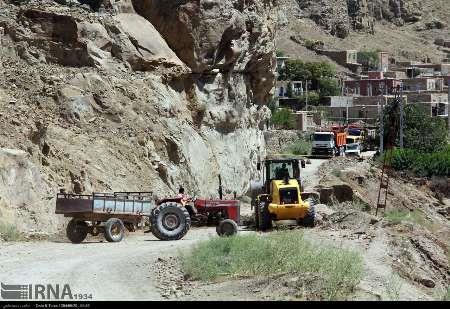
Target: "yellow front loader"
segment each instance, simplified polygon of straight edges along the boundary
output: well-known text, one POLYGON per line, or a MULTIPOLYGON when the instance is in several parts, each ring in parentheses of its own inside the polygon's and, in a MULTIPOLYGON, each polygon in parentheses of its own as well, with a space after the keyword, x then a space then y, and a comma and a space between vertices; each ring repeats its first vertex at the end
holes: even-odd
MULTIPOLYGON (((258 195, 253 199, 252 204, 255 210, 255 215, 256 229, 264 231, 272 227, 272 221, 283 220, 296 220, 298 224, 309 226, 314 226, 315 220, 315 203, 316 199, 313 193, 302 192, 302 185, 300 175, 300 162, 305 166, 303 160, 293 159, 279 159, 275 160, 266 160, 264 163, 264 173, 263 185, 258 195)), ((258 169, 261 170, 261 164, 258 164, 258 169)))

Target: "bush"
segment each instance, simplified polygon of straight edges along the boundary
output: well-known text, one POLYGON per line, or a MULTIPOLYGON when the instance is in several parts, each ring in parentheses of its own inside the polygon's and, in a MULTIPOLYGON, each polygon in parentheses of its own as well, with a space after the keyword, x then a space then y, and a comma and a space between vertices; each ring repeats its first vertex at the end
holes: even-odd
POLYGON ((196 245, 190 253, 182 256, 183 266, 185 274, 192 279, 211 280, 223 277, 250 276, 264 276, 288 273, 299 273, 302 281, 312 275, 314 283, 302 286, 305 288, 314 288, 314 293, 305 293, 306 297, 328 300, 342 299, 356 287, 362 276, 362 259, 360 255, 352 251, 324 245, 315 245, 304 239, 300 231, 276 232, 262 236, 254 234, 222 238, 214 238, 196 245))
POLYGON ((407 170, 411 171, 417 175, 422 177, 443 176, 450 177, 450 146, 447 146, 444 150, 431 153, 425 153, 412 149, 396 149, 391 153, 392 157, 392 167, 397 170, 407 170))
POLYGON ((272 119, 271 117, 272 124, 273 124, 279 128, 286 129, 293 129, 294 127, 294 117, 289 109, 281 108, 272 113, 272 119))

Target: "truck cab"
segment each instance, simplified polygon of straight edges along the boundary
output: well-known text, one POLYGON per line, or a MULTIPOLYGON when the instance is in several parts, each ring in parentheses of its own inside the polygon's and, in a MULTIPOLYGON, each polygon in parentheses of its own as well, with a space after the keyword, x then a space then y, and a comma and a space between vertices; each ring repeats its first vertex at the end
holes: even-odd
POLYGON ((322 132, 318 131, 311 135, 312 145, 312 156, 321 156, 332 157, 336 155, 344 155, 345 150, 346 138, 346 133, 339 130, 333 128, 333 131, 328 131, 322 132))
POLYGON ((355 155, 360 156, 362 151, 362 144, 363 140, 361 136, 347 136, 346 141, 346 149, 345 151, 346 155, 355 155))
POLYGON ((329 155, 329 156, 333 155, 334 149, 336 148, 335 141, 335 136, 333 132, 315 132, 312 136, 312 143, 313 141, 312 150, 312 154, 315 155, 329 155))

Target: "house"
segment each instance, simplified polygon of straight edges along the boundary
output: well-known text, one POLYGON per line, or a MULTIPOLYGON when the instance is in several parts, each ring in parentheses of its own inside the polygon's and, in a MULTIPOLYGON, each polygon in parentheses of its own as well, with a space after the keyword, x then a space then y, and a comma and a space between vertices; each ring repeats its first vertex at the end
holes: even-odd
POLYGON ((394 94, 396 88, 401 85, 401 80, 392 78, 385 78, 383 75, 383 78, 370 78, 355 80, 348 80, 344 81, 344 86, 352 91, 352 93, 357 95, 364 96, 377 96, 383 94, 394 94))
POLYGON ((442 116, 447 115, 448 111, 449 102, 448 93, 406 93, 406 95, 410 104, 419 104, 425 107, 431 116, 442 116))
POLYGON ((405 79, 402 80, 403 86, 403 90, 406 92, 415 91, 413 92, 424 91, 436 91, 441 92, 443 91, 444 83, 444 79, 442 78, 428 77, 419 77, 415 78, 405 79))
POLYGON ((290 57, 282 56, 278 56, 276 57, 277 65, 277 71, 283 70, 286 66, 286 62, 290 59, 290 57))
POLYGON ((340 65, 346 67, 352 71, 357 73, 361 72, 362 65, 358 63, 357 58, 358 51, 354 50, 317 50, 317 53, 324 55, 328 57, 339 64, 340 65))

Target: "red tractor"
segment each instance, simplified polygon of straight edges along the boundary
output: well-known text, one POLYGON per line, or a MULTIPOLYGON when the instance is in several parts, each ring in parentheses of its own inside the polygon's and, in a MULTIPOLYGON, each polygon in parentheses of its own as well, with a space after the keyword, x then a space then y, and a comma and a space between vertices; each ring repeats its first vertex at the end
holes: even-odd
POLYGON ((168 206, 165 205, 176 205, 189 214, 189 225, 201 226, 216 226, 216 231, 219 236, 230 236, 237 233, 240 222, 240 202, 235 199, 228 200, 223 198, 223 193, 221 181, 221 177, 219 175, 219 199, 212 198, 208 199, 204 198, 191 198, 185 199, 182 197, 168 198, 156 201, 157 206, 153 209, 154 215, 150 216, 151 226, 150 232, 160 239, 167 239, 162 234, 160 238, 158 232, 162 229, 169 229, 177 227, 182 216, 175 214, 169 217, 169 213, 158 220, 161 216, 157 213, 168 206))

